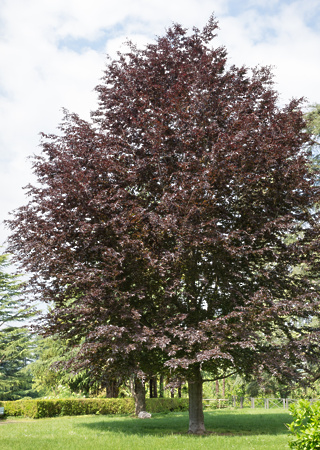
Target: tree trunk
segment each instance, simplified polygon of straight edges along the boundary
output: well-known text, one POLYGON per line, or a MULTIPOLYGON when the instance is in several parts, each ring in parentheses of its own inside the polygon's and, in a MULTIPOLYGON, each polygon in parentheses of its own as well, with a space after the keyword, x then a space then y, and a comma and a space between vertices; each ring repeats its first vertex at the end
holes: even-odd
POLYGON ((219 397, 219 380, 216 380, 215 384, 216 382, 216 396, 219 397))
POLYGON ((109 398, 118 398, 119 390, 119 385, 116 379, 109 379, 106 385, 106 397, 109 398))
POLYGON ((152 377, 149 382, 150 398, 157 398, 157 377, 152 377))
POLYGON ((222 393, 222 398, 225 398, 225 379, 223 378, 222 393))
POLYGON ((192 375, 188 381, 189 403, 189 428, 188 433, 193 434, 201 434, 205 433, 204 416, 203 412, 202 395, 202 389, 203 383, 201 374, 199 366, 193 371, 192 375))
POLYGON ((157 378, 156 375, 153 379, 153 392, 154 398, 157 398, 158 396, 157 382, 157 378))
POLYGON ((145 390, 144 382, 137 377, 135 376, 133 380, 131 385, 132 387, 132 392, 135 402, 135 414, 137 415, 142 411, 146 411, 145 390))
POLYGON ((163 375, 160 375, 159 389, 160 393, 160 398, 163 398, 164 396, 164 379, 163 375))

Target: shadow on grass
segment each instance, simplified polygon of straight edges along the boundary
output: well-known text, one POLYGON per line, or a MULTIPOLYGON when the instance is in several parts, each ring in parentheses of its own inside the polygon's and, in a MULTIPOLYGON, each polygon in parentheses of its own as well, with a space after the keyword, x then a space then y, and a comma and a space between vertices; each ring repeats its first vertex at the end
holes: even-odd
MULTIPOLYGON (((205 424, 207 432, 219 435, 231 436, 250 435, 275 435, 288 434, 285 423, 291 422, 292 419, 289 414, 283 413, 274 413, 270 414, 264 413, 259 414, 231 411, 213 412, 205 412, 205 424)), ((144 420, 131 417, 119 417, 101 416, 93 422, 85 422, 76 425, 80 427, 85 427, 98 432, 109 432, 120 433, 128 435, 159 435, 186 434, 188 429, 188 412, 181 413, 161 414, 154 414, 151 419, 144 420)))

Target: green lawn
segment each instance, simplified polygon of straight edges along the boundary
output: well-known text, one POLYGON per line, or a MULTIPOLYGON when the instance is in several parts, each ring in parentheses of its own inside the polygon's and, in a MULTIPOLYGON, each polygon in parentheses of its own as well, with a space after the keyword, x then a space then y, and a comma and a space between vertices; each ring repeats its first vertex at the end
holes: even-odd
POLYGON ((54 450, 58 449, 69 450, 95 450, 102 449, 133 450, 174 449, 183 450, 187 449, 242 450, 275 450, 288 449, 288 433, 284 424, 291 421, 289 414, 281 409, 266 410, 262 409, 245 409, 241 410, 223 410, 207 411, 205 415, 206 427, 211 434, 201 437, 187 435, 188 413, 153 414, 152 419, 143 420, 125 416, 91 416, 63 417, 33 420, 9 418, 0 425, 0 450, 54 450))

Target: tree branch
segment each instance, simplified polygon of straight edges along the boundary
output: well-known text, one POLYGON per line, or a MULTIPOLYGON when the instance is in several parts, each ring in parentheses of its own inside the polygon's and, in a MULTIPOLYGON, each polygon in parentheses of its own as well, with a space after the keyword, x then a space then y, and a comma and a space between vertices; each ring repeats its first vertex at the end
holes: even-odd
POLYGON ((216 381, 218 380, 227 378, 237 373, 237 371, 235 371, 231 372, 231 373, 227 375, 223 375, 219 377, 212 379, 203 379, 203 382, 211 382, 216 381))

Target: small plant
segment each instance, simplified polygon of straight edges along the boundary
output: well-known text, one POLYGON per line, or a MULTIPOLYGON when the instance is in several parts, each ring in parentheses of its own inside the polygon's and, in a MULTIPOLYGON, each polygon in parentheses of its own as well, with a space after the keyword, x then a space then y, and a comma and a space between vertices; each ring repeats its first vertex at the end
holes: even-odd
POLYGON ((301 450, 309 450, 320 449, 320 403, 319 401, 312 404, 307 400, 301 400, 296 404, 290 406, 289 410, 294 419, 292 423, 287 425, 290 432, 293 433, 294 437, 289 443, 290 448, 301 450))

